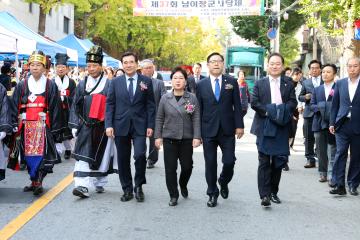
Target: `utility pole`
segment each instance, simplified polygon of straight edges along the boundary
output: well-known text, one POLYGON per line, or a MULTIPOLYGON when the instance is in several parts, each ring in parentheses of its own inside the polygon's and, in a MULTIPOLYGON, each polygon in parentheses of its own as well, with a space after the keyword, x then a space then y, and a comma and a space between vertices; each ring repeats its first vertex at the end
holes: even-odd
POLYGON ((274 52, 279 52, 280 50, 280 27, 281 13, 280 15, 281 7, 281 0, 275 0, 273 6, 276 14, 278 26, 277 28, 276 37, 274 41, 274 52))

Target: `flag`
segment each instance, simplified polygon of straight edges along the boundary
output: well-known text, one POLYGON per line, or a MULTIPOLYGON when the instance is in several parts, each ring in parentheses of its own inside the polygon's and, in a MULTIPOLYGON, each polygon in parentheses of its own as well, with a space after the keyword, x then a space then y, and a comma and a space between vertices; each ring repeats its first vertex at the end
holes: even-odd
POLYGON ((356 40, 360 40, 360 19, 359 19, 354 22, 355 28, 355 34, 354 39, 356 40))

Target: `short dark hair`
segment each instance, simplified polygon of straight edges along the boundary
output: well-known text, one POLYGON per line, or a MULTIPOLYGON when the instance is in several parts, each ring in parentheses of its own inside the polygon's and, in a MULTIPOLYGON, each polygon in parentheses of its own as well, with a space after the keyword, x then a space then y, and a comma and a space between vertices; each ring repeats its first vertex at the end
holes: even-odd
POLYGON ((132 52, 126 52, 122 54, 121 59, 121 63, 123 63, 123 58, 129 56, 133 56, 135 58, 135 62, 138 62, 138 55, 137 57, 136 53, 132 52))
POLYGON ((297 74, 295 75, 297 75, 303 72, 302 71, 302 70, 298 67, 294 67, 296 68, 293 68, 291 75, 297 74))
POLYGON ((285 61, 284 58, 280 53, 274 52, 275 53, 271 53, 268 57, 268 63, 272 57, 277 56, 281 58, 282 63, 283 65, 285 61))
POLYGON ((202 68, 202 64, 200 63, 196 63, 193 65, 197 65, 201 68, 202 68))
POLYGON ((121 71, 124 75, 125 73, 126 72, 122 69, 120 68, 115 71, 115 75, 119 72, 121 71))
POLYGON ((172 71, 170 77, 170 79, 172 79, 174 74, 177 72, 181 72, 186 80, 187 78, 187 74, 185 70, 179 66, 177 67, 175 67, 172 71))
POLYGON ((329 67, 333 68, 334 74, 338 73, 337 72, 337 68, 335 64, 326 64, 322 66, 322 69, 326 68, 324 67, 329 67))
POLYGON ((208 64, 211 57, 216 55, 220 56, 223 61, 224 61, 224 58, 222 54, 221 56, 221 54, 217 52, 215 52, 211 53, 209 56, 208 54, 207 60, 208 64))
POLYGON ((11 72, 11 70, 10 66, 6 64, 7 65, 3 65, 1 68, 1 74, 4 74, 5 75, 11 72))
POLYGON ((320 68, 322 68, 322 66, 321 61, 315 59, 311 61, 310 62, 308 65, 309 70, 311 66, 313 64, 319 64, 320 68))

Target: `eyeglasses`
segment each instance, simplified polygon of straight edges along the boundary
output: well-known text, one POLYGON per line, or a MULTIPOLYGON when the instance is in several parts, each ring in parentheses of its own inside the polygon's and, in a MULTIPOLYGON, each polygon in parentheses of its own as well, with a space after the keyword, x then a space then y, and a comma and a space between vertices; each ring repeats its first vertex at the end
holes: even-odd
POLYGON ((222 60, 210 60, 209 63, 212 64, 218 63, 219 64, 225 62, 222 60))

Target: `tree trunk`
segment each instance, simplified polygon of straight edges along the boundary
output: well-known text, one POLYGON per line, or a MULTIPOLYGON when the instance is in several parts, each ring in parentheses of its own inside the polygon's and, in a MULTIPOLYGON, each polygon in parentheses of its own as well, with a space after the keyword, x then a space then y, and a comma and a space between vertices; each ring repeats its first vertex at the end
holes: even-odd
POLYGON ((83 40, 84 39, 87 37, 87 24, 89 16, 89 13, 84 13, 82 25, 82 32, 81 36, 83 40))
POLYGON ((38 29, 38 33, 43 36, 45 35, 46 18, 46 14, 43 8, 40 5, 39 10, 40 8, 39 18, 38 29))
POLYGON ((343 45, 344 43, 344 48, 342 57, 341 66, 341 74, 340 72, 341 77, 347 76, 346 65, 349 59, 355 56, 355 46, 353 38, 354 38, 354 30, 353 23, 352 21, 348 21, 346 25, 346 27, 344 31, 344 40, 343 45))

